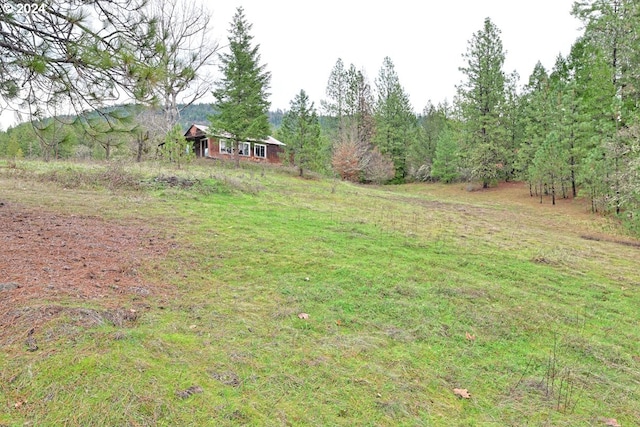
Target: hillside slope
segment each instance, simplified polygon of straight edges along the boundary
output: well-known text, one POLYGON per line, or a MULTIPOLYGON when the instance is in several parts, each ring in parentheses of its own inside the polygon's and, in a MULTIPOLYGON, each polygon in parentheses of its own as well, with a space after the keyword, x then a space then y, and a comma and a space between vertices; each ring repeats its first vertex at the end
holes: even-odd
POLYGON ((638 242, 621 235, 613 220, 590 215, 578 200, 542 206, 516 185, 470 193, 459 186, 425 185, 366 187, 331 180, 295 178, 285 170, 251 167, 235 170, 206 161, 177 171, 157 164, 122 166, 24 162, 10 168, 0 164, 0 198, 3 223, 12 222, 0 232, 3 284, 15 283, 0 290, 2 309, 0 371, 0 424, 67 425, 603 425, 634 425, 640 421, 640 336, 638 309, 640 282, 638 242), (7 261, 21 249, 20 275, 7 261))

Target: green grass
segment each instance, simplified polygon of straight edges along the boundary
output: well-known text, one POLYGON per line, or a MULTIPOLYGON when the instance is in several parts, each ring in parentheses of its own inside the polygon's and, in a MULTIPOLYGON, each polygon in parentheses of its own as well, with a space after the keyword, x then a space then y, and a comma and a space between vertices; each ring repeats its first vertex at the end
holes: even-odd
MULTIPOLYGON (((101 326, 70 329, 47 340, 46 331, 37 331, 42 350, 27 354, 21 342, 6 347, 0 357, 0 425, 301 425, 480 426, 531 425, 568 426, 603 425, 604 418, 615 418, 623 427, 640 423, 639 249, 614 243, 625 238, 610 219, 586 215, 578 206, 541 206, 508 190, 468 193, 455 186, 421 185, 363 187, 330 180, 297 178, 284 171, 247 167, 237 171, 210 164, 193 165, 184 170, 169 170, 159 165, 127 166, 121 169, 147 183, 162 173, 198 180, 200 188, 177 188, 158 185, 122 188, 86 178, 89 184, 65 190, 69 181, 44 182, 39 176, 59 176, 73 169, 82 178, 103 166, 21 163, 17 171, 0 168, 0 199, 67 213, 82 212, 120 222, 144 219, 162 234, 173 233, 179 244, 165 259, 145 268, 148 280, 174 285, 177 296, 168 301, 147 300, 148 308, 132 327, 101 326), (184 399, 175 394, 196 384, 203 390, 184 399), (454 395, 453 388, 467 388, 473 397, 465 401, 454 395), (588 234, 608 235, 609 241, 585 240, 588 234), (307 321, 297 317, 303 311, 311 316, 307 321)), ((61 329, 65 318, 49 327, 61 329)))

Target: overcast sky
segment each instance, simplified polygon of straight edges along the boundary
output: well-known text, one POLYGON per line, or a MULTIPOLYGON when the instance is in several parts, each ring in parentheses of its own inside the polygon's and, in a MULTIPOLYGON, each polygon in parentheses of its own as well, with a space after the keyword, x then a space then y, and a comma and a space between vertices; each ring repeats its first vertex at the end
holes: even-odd
POLYGON ((430 99, 436 104, 447 99, 451 102, 457 86, 464 77, 457 69, 465 64, 462 57, 473 34, 482 28, 487 16, 500 29, 503 45, 506 51, 505 72, 517 70, 523 83, 527 80, 538 60, 548 69, 552 67, 558 54, 566 55, 580 33, 580 23, 569 14, 574 0, 400 0, 369 2, 349 0, 302 1, 280 0, 227 0, 211 3, 215 32, 222 44, 226 44, 226 35, 236 8, 242 4, 248 21, 253 24, 254 42, 259 43, 262 60, 272 74, 271 87, 272 108, 288 109, 290 100, 303 88, 317 105, 324 99, 328 76, 339 57, 347 67, 352 64, 366 72, 372 87, 386 55, 391 58, 402 85, 410 96, 414 110, 420 113, 430 99))
MULTIPOLYGON (((220 0, 208 3, 213 16, 213 36, 224 46, 227 42, 227 33, 236 8, 242 4, 247 19, 253 26, 251 33, 260 47, 262 61, 271 73, 271 109, 289 109, 289 103, 302 88, 319 107, 325 93, 328 77, 338 58, 342 59, 346 67, 352 64, 365 71, 373 87, 385 55, 389 56, 416 112, 421 112, 429 100, 436 104, 447 99, 451 102, 463 76, 457 69, 465 64, 462 57, 474 32, 482 29, 485 17, 489 17, 500 30, 506 54, 505 72, 517 71, 521 76, 520 84, 525 83, 539 59, 548 70, 552 67, 558 54, 566 55, 580 33, 580 23, 569 14, 573 0, 397 0, 382 2, 345 0, 303 1, 299 0, 220 0)), ((4 114, 1 123, 3 129, 16 122, 12 114, 4 114)))

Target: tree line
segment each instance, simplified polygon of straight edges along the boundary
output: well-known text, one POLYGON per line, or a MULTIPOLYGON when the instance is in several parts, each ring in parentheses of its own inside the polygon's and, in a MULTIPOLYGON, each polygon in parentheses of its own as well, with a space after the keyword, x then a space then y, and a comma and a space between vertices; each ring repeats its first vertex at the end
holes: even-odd
POLYGON ((555 204, 557 199, 582 196, 588 199, 593 212, 608 212, 619 214, 637 226, 640 212, 640 53, 637 42, 640 38, 640 2, 629 0, 594 0, 575 3, 571 12, 585 24, 583 34, 575 41, 567 55, 559 55, 549 71, 539 61, 524 84, 516 72, 507 73, 504 69, 505 55, 499 28, 488 17, 469 41, 460 69, 464 76, 452 103, 428 104, 420 114, 415 115, 389 57, 385 59, 372 88, 364 72, 339 60, 331 72, 321 110, 326 115, 323 130, 332 149, 317 151, 330 156, 325 159, 342 178, 357 181, 475 181, 485 188, 502 181, 520 180, 528 183, 530 195, 555 204))
POLYGON ((211 126, 231 133, 234 144, 244 139, 259 139, 273 133, 287 144, 286 160, 294 164, 301 175, 308 170, 334 174, 356 182, 473 181, 486 188, 502 181, 520 180, 528 183, 531 196, 555 203, 557 198, 583 196, 589 200, 593 211, 618 213, 635 220, 640 208, 640 128, 639 89, 640 50, 637 46, 640 30, 640 5, 634 0, 593 0, 576 2, 571 13, 584 23, 584 30, 565 57, 559 54, 551 70, 538 63, 523 83, 517 73, 504 71, 505 54, 500 31, 488 17, 481 28, 471 35, 460 69, 464 76, 451 103, 429 104, 417 115, 390 58, 386 57, 372 83, 362 69, 338 59, 328 76, 325 99, 317 107, 303 89, 291 100, 288 111, 269 112, 270 74, 262 60, 243 9, 239 7, 231 22, 226 49, 208 42, 209 16, 205 10, 173 0, 151 0, 139 4, 132 0, 93 0, 48 7, 52 16, 25 21, 24 17, 3 15, 0 44, 9 50, 0 63, 4 79, 0 89, 0 98, 29 107, 34 130, 31 136, 19 135, 18 126, 0 137, 0 154, 49 157, 83 156, 100 146, 106 158, 126 134, 138 160, 150 152, 151 141, 180 139, 177 127, 186 108, 210 92, 215 98, 208 117, 211 126), (135 108, 127 110, 99 108, 119 91, 127 92, 137 102, 157 109, 135 108), (66 116, 57 114, 57 106, 72 105, 85 114, 66 116), (216 63, 222 76, 215 81, 206 73, 207 67, 216 63), (60 117, 69 119, 79 130, 71 136, 60 117), (103 27, 91 29, 91 16, 103 19, 103 27), (92 150, 79 141, 95 141, 92 150), (28 34, 43 34, 38 37, 23 37, 28 34))

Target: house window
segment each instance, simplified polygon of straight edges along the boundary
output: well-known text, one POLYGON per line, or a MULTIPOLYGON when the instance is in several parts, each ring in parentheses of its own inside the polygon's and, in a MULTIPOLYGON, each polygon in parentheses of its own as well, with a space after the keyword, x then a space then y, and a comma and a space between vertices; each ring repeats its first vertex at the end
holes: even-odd
POLYGON ((266 145, 260 144, 254 144, 254 156, 260 158, 266 158, 267 156, 267 149, 266 145))
POLYGON ((242 156, 250 156, 250 143, 244 142, 239 142, 238 145, 238 154, 242 156))
POLYGON ((232 148, 230 143, 227 142, 229 141, 222 139, 220 139, 219 142, 219 149, 220 153, 231 154, 232 152, 232 148))

